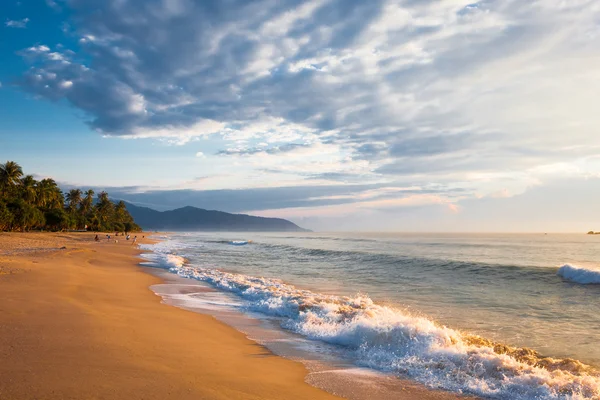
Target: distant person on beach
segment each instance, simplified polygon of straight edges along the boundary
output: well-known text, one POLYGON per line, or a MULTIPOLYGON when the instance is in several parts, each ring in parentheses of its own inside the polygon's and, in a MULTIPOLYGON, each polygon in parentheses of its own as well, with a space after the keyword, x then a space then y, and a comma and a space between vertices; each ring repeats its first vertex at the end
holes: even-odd
POLYGON ((133 239, 132 244, 132 246, 135 244, 137 240, 137 236, 136 235, 133 239))
POLYGON ((98 241, 100 240, 97 234, 95 235, 95 239, 93 240, 98 241))
POLYGON ((126 240, 129 240, 130 239, 130 235, 127 235, 126 238, 126 240))

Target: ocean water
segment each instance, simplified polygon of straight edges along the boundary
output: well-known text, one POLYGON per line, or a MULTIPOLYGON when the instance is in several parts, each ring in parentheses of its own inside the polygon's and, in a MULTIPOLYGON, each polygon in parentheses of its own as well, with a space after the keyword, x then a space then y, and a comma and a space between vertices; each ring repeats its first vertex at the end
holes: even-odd
POLYGON ((198 295, 195 300, 214 308, 233 309, 269 320, 271 324, 293 334, 301 341, 329 346, 356 366, 411 379, 429 387, 499 399, 600 399, 600 237, 582 234, 438 234, 208 233, 173 233, 156 245, 148 246, 152 253, 145 255, 150 263, 180 276, 204 282, 228 297, 213 299, 198 295))

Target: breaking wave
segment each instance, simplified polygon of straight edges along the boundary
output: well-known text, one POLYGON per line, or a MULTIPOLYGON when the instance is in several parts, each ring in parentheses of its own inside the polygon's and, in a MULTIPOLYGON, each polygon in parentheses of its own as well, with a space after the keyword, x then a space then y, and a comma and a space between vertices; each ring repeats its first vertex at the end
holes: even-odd
POLYGON ((426 318, 412 315, 404 311, 376 304, 366 295, 362 294, 352 297, 327 295, 300 289, 276 279, 261 278, 196 267, 177 262, 169 267, 170 271, 182 276, 207 282, 223 290, 240 295, 248 310, 280 318, 283 327, 312 339, 342 346, 348 350, 360 365, 411 377, 431 387, 501 399, 600 399, 600 374, 591 367, 576 360, 545 357, 528 348, 516 348, 442 326, 426 318))
POLYGON ((161 242, 151 245, 145 244, 140 244, 140 249, 153 251, 152 252, 139 254, 141 257, 147 261, 141 264, 143 265, 151 266, 169 269, 181 267, 185 264, 186 260, 185 258, 173 252, 178 248, 178 243, 173 241, 161 242))
POLYGON ((565 264, 558 269, 557 275, 567 280, 578 283, 583 284, 600 284, 600 270, 589 269, 581 267, 578 267, 567 264, 565 264))
POLYGON ((148 261, 141 264, 143 265, 152 266, 156 267, 169 269, 176 268, 180 267, 184 265, 186 260, 182 257, 177 255, 171 254, 161 254, 157 255, 153 254, 146 254, 141 256, 148 261))

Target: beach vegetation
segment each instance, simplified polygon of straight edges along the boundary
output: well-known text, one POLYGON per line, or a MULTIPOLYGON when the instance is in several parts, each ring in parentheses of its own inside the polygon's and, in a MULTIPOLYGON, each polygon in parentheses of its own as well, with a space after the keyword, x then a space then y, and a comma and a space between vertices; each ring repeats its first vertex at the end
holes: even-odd
POLYGON ((15 162, 11 161, 7 161, 6 163, 0 165, 0 190, 7 195, 11 195, 15 190, 16 186, 20 183, 20 180, 23 175, 23 172, 21 166, 15 162))
POLYGON ((12 224, 13 216, 12 214, 4 202, 0 201, 0 231, 8 231, 12 224))
POLYGON ((37 181, 33 175, 25 175, 20 165, 12 160, 0 165, 0 231, 19 231, 42 230, 60 231, 65 230, 87 230, 111 232, 116 231, 129 231, 133 232, 141 230, 128 211, 124 202, 113 203, 107 192, 102 192, 94 199, 95 192, 90 188, 85 192, 78 188, 70 189, 65 195, 54 179, 46 178, 37 181))

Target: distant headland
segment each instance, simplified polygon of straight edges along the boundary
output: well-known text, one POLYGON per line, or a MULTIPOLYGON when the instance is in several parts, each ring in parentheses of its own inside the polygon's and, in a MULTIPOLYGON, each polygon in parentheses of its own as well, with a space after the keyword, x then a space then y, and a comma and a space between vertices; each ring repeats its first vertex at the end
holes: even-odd
POLYGON ((588 235, 600 235, 600 232, 588 231, 590 232, 587 232, 588 235))
POLYGON ((302 228, 290 221, 279 218, 269 218, 240 214, 233 214, 220 211, 209 210, 188 206, 168 211, 161 212, 145 207, 138 206, 125 202, 127 209, 136 221, 143 229, 152 230, 197 231, 211 231, 280 232, 308 232, 309 230, 302 228))

